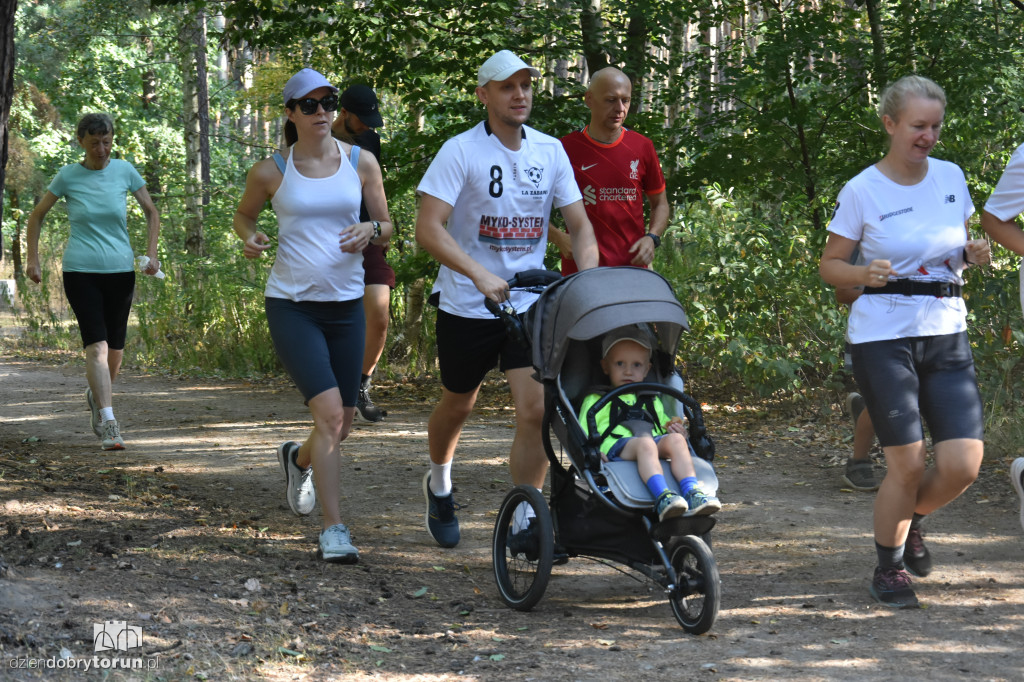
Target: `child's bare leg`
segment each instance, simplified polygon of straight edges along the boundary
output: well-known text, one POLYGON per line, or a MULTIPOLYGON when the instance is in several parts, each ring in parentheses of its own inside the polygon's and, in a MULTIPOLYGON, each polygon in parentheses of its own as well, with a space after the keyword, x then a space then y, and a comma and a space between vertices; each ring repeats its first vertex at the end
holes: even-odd
POLYGON ((658 441, 658 453, 661 458, 671 460, 670 469, 677 482, 689 477, 695 477, 695 472, 687 440, 682 434, 672 432, 667 434, 658 441))
POLYGON ((659 448, 652 437, 631 437, 620 451, 619 457, 624 460, 637 462, 638 470, 642 480, 646 483, 653 475, 662 473, 659 457, 659 448))

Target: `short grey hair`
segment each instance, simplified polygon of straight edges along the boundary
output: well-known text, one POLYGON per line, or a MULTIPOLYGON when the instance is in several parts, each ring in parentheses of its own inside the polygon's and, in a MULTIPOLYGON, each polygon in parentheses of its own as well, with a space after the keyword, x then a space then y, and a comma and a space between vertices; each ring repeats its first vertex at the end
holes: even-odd
POLYGON ((942 88, 929 78, 917 75, 907 75, 889 85, 883 92, 879 101, 878 112, 881 119, 888 115, 893 121, 898 120, 900 114, 909 98, 915 97, 936 100, 946 107, 946 97, 942 88))
POLYGON ((77 138, 81 141, 87 134, 98 135, 113 134, 114 130, 114 126, 112 118, 107 113, 91 113, 83 116, 78 123, 77 130, 77 138))

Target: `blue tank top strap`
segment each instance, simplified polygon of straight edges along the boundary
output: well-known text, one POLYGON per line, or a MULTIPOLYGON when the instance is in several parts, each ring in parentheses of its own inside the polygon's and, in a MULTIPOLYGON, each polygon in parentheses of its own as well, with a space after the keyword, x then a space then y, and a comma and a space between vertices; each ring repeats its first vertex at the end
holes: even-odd
MULTIPOLYGON (((361 147, 353 146, 350 155, 350 161, 352 168, 358 170, 358 161, 361 147)), ((286 169, 286 164, 284 159, 280 153, 275 152, 272 157, 277 167, 282 174, 283 175, 286 169)))

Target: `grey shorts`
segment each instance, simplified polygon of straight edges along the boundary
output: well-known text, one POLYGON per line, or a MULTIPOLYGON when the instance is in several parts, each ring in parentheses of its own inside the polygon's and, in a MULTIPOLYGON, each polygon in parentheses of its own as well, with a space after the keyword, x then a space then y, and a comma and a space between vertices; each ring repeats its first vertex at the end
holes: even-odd
POLYGON ((984 440, 982 401, 977 384, 970 345, 966 332, 953 334, 878 341, 851 345, 854 375, 882 447, 906 445, 923 439, 922 419, 927 425, 934 443, 960 438, 984 440))

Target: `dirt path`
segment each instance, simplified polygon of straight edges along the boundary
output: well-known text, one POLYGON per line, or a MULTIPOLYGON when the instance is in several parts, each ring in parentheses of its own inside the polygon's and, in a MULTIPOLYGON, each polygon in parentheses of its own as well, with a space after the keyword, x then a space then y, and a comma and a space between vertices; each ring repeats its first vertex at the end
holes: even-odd
POLYGON ((916 584, 925 609, 895 613, 872 603, 866 589, 873 562, 870 495, 839 491, 837 460, 848 449, 846 421, 819 419, 777 421, 746 411, 711 410, 707 421, 718 442, 717 467, 725 504, 713 537, 722 583, 721 615, 709 635, 695 637, 682 632, 659 590, 607 566, 580 559, 555 568, 543 600, 530 614, 511 611, 500 602, 493 582, 489 546, 496 509, 510 484, 505 461, 513 429, 500 387, 491 389, 465 432, 454 469, 464 538, 457 550, 438 549, 424 530, 420 479, 425 468, 425 423, 437 391, 432 386, 384 386, 378 393, 391 414, 383 425, 360 423, 343 448, 343 514, 362 553, 358 566, 323 565, 312 557, 319 519, 291 516, 273 450, 281 440, 304 436, 308 413, 290 385, 189 382, 128 373, 118 385, 117 409, 130 450, 103 454, 89 429, 81 368, 50 366, 0 357, 0 672, 5 679, 263 679, 528 680, 647 679, 744 680, 850 680, 898 678, 1021 680, 1024 676, 1024 539, 1005 461, 987 461, 978 484, 925 525, 937 570, 916 584), (142 628, 144 662, 157 670, 66 672, 10 667, 92 657, 94 626, 108 620, 142 628))

